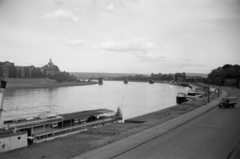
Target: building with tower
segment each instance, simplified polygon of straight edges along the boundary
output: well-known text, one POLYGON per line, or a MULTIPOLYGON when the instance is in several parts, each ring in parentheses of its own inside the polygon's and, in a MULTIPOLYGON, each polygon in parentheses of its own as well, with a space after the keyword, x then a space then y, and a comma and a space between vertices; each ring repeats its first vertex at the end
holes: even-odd
POLYGON ((50 57, 50 60, 47 65, 46 65, 42 67, 36 67, 32 65, 30 66, 17 66, 13 63, 7 61, 5 62, 0 62, 0 78, 42 78, 55 75, 56 74, 60 72, 58 66, 54 65, 50 57))
POLYGON ((60 72, 59 68, 57 67, 59 66, 54 65, 50 57, 50 60, 47 65, 43 66, 42 68, 44 69, 46 76, 50 75, 54 75, 60 72))

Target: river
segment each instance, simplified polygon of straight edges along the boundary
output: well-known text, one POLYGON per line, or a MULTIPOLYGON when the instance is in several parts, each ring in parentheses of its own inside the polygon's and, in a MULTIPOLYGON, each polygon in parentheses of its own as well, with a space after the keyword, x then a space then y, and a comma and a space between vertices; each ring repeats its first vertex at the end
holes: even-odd
MULTIPOLYGON (((105 108, 110 109, 116 111, 119 106, 123 113, 123 118, 126 119, 166 108, 170 106, 176 105, 176 96, 178 92, 186 92, 188 88, 166 84, 156 83, 152 84, 141 82, 131 82, 131 81, 127 84, 125 84, 121 81, 104 81, 103 85, 72 86, 70 87, 46 88, 38 89, 29 89, 9 90, 5 90, 4 110, 16 109, 15 111, 11 111, 12 114, 18 115, 25 111, 25 113, 30 113, 22 108, 41 106, 45 106, 52 112, 57 113, 80 111, 105 108)), ((41 107, 37 108, 32 108, 40 110, 46 108, 41 107)))

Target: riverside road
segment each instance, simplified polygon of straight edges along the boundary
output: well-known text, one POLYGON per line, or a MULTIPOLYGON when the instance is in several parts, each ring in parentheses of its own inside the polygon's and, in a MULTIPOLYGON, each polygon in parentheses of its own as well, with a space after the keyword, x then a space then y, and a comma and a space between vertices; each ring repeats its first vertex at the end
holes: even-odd
MULTIPOLYGON (((155 159, 159 158, 166 159, 215 159, 239 158, 238 154, 240 131, 240 105, 239 103, 233 108, 225 108, 221 109, 217 107, 214 107, 208 111, 197 117, 167 132, 157 136, 150 139, 123 151, 119 151, 117 146, 109 146, 98 151, 95 151, 94 156, 91 152, 86 155, 78 156, 75 158, 97 158, 101 157, 101 154, 104 158, 125 159, 148 159, 152 158, 155 159)), ((240 102, 240 89, 226 88, 225 89, 229 94, 229 96, 237 96, 240 102)), ((159 129, 153 130, 156 131, 160 131, 160 127, 159 129)), ((153 133, 149 129, 149 134, 153 133)), ((117 145, 121 148, 121 143, 117 145)), ((217 101, 215 103, 211 105, 216 105, 217 101)))

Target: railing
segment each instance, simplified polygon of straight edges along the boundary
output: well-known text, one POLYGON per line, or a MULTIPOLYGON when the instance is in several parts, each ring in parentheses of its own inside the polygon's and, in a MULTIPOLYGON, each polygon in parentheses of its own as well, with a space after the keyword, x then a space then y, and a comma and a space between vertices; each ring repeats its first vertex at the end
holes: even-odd
POLYGON ((93 126, 107 123, 112 122, 118 120, 119 117, 110 117, 112 118, 103 119, 95 121, 94 121, 87 123, 82 124, 75 126, 73 126, 65 128, 61 128, 55 129, 48 131, 47 131, 43 133, 38 133, 32 134, 36 137, 42 136, 50 134, 56 134, 60 132, 73 131, 83 128, 89 127, 93 126))
POLYGON ((44 119, 33 121, 29 121, 25 120, 21 122, 23 123, 16 123, 10 124, 12 123, 8 124, 8 126, 9 128, 22 127, 20 128, 25 127, 36 125, 39 125, 50 122, 55 122, 62 121, 62 118, 55 118, 53 119, 44 119))

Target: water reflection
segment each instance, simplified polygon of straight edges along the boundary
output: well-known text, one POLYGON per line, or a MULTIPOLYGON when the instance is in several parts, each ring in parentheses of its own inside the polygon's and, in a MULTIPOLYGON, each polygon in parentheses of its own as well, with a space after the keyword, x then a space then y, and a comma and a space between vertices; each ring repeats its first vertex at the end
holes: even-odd
POLYGON ((147 83, 133 82, 129 82, 127 85, 122 82, 112 81, 104 81, 104 85, 92 85, 84 86, 66 87, 54 88, 34 89, 6 90, 4 105, 5 110, 20 108, 42 106, 46 106, 53 105, 61 109, 56 110, 61 113, 66 112, 80 111, 87 110, 105 108, 110 109, 116 111, 117 107, 120 106, 122 110, 125 119, 140 115, 165 108, 176 104, 176 96, 178 92, 186 92, 187 88, 176 86, 171 86, 167 84, 163 84, 157 83, 151 85, 147 83))

